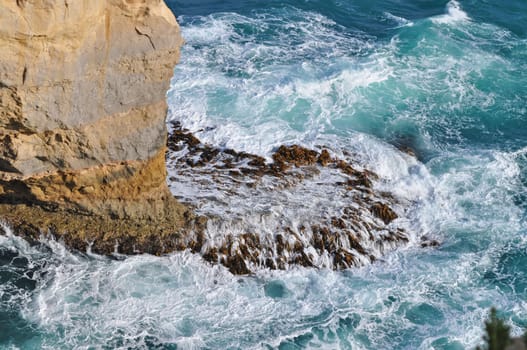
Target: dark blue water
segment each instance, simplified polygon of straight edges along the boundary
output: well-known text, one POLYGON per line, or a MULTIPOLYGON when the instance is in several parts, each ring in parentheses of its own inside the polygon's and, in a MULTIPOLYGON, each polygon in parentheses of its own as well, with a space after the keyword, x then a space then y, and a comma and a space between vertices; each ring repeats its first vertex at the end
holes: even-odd
MULTIPOLYGON (((183 253, 161 258, 140 256, 118 261, 95 256, 75 256, 53 241, 34 247, 12 236, 0 237, 0 347, 25 349, 42 348, 281 349, 473 349, 481 340, 483 322, 491 306, 496 306, 517 335, 527 326, 527 1, 503 1, 305 1, 281 1, 167 1, 180 22, 186 42, 168 97, 170 120, 176 119, 206 142, 268 156, 279 144, 298 143, 311 147, 322 144, 341 156, 352 153, 360 163, 382 175, 377 188, 391 191, 409 206, 405 218, 416 239, 373 265, 344 272, 296 268, 279 272, 262 271, 251 277, 234 277, 222 268, 205 265, 198 256, 183 253), (443 243, 437 248, 420 248, 418 237, 425 234, 443 243), (414 149, 418 161, 398 151, 402 146, 414 149)), ((325 194, 314 189, 307 194, 299 192, 297 200, 310 202, 325 194)), ((242 209, 255 205, 249 200, 232 200, 232 205, 242 209)))

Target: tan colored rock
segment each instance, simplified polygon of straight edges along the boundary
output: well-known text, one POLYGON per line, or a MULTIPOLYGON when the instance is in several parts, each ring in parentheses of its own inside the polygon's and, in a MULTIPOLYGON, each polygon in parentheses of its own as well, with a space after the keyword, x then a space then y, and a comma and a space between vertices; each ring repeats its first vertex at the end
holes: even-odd
MULTIPOLYGON (((174 16, 161 0, 0 0, 0 129, 0 217, 20 226, 33 225, 35 235, 38 229, 51 227, 68 241, 81 237, 85 242, 94 241, 95 248, 111 232, 111 247, 130 231, 150 237, 186 230, 192 216, 188 209, 174 200, 166 185, 165 153, 166 137, 165 117, 167 108, 165 96, 183 42, 174 16)), ((148 249, 144 243, 142 250, 158 253, 168 249, 148 249)), ((108 252, 109 244, 100 250, 108 252)))

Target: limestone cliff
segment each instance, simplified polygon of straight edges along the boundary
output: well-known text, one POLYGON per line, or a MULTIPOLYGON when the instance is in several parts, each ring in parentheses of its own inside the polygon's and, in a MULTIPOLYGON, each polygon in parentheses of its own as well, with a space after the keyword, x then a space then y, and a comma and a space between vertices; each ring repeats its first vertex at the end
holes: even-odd
POLYGON ((110 252, 116 245, 121 252, 146 251, 156 253, 168 251, 182 239, 181 230, 188 230, 192 215, 187 208, 174 200, 167 188, 165 162, 166 132, 165 124, 166 108, 165 95, 177 61, 182 40, 177 22, 162 0, 0 0, 0 218, 32 236, 49 229, 66 240, 69 245, 83 249, 91 242, 97 251, 110 252))
MULTIPOLYGON (((146 252, 156 254, 186 249, 199 253, 209 262, 224 265, 237 274, 247 274, 261 268, 286 269, 291 265, 341 269, 373 262, 385 252, 409 241, 409 235, 396 220, 402 211, 396 199, 388 193, 375 191, 372 184, 379 178, 373 172, 331 155, 327 149, 311 150, 296 145, 282 146, 275 151, 272 164, 258 156, 204 144, 176 123, 168 143, 171 150, 168 162, 177 178, 171 178, 171 182, 189 181, 199 188, 210 186, 236 199, 259 196, 266 191, 304 190, 322 174, 327 174, 323 181, 336 190, 331 192, 341 207, 296 223, 278 215, 274 226, 236 226, 237 216, 227 220, 208 212, 209 218, 195 217, 191 210, 174 199, 166 184, 166 156, 167 134, 165 120, 167 109, 165 97, 182 42, 178 25, 172 13, 161 0, 0 0, 0 221, 7 221, 17 233, 30 238, 50 232, 73 248, 107 254, 117 251, 125 254, 146 252)), ((436 246, 438 242, 423 240, 422 246, 436 246)))

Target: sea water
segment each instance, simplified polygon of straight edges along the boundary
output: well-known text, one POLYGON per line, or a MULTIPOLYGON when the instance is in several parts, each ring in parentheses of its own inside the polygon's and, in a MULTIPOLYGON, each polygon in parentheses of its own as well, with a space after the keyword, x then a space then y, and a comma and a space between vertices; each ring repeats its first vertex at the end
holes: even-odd
MULTIPOLYGON (((388 191, 410 203, 403 219, 415 240, 391 252, 373 264, 345 271, 291 267, 284 271, 261 270, 249 277, 232 276, 224 267, 208 265, 197 255, 185 252, 165 256, 104 257, 67 251, 61 243, 44 239, 41 245, 30 245, 5 228, 8 234, 0 237, 0 347, 10 349, 128 349, 471 349, 481 342, 483 323, 491 306, 495 306, 517 336, 527 327, 527 3, 522 0, 450 1, 366 0, 211 1, 166 1, 177 16, 186 42, 167 97, 169 105, 168 122, 178 121, 207 144, 253 153, 268 158, 281 144, 298 144, 308 147, 326 146, 336 156, 352 155, 355 162, 381 175, 375 189, 388 191), (422 248, 417 241, 423 234, 442 242, 439 247, 422 248), (416 160, 398 149, 413 149, 416 160)), ((229 222, 234 214, 255 225, 263 199, 228 195, 214 188, 191 186, 171 168, 169 185, 177 198, 194 203, 199 213, 221 215, 229 222)), ((282 212, 295 216, 295 203, 314 203, 328 194, 324 184, 312 183, 308 191, 263 194, 264 201, 283 203, 282 212)), ((325 207, 312 205, 313 216, 325 207)))

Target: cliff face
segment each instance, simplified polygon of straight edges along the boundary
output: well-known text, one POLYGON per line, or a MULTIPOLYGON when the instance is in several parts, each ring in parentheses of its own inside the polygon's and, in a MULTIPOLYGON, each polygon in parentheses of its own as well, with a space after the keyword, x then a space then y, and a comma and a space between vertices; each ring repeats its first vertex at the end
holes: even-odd
POLYGON ((187 230, 192 217, 188 209, 174 200, 167 188, 165 162, 166 135, 165 120, 167 107, 165 97, 182 42, 177 21, 162 0, 0 0, 0 131, 0 217, 26 233, 34 235, 49 228, 74 247, 83 248, 92 241, 96 250, 109 253, 117 243, 123 252, 146 251, 157 253, 171 250, 182 229, 187 230), (174 235, 172 243, 166 236, 174 235))
MULTIPOLYGON (((246 227, 239 231, 213 215, 208 219, 194 216, 191 210, 174 199, 167 187, 165 158, 167 139, 165 94, 177 62, 182 41, 176 20, 162 0, 0 0, 0 221, 7 221, 18 234, 34 238, 49 232, 64 240, 69 247, 106 254, 116 251, 127 254, 145 252, 157 254, 186 249, 199 253, 209 262, 223 264, 234 273, 245 274, 260 268, 285 269, 292 265, 345 268, 374 261, 383 251, 408 242, 408 234, 394 222, 399 215, 389 207, 397 204, 393 197, 373 190, 372 183, 378 177, 370 171, 357 169, 344 160, 332 157, 327 150, 315 151, 296 146, 281 146, 273 156, 274 163, 267 164, 264 158, 233 150, 212 148, 176 125, 168 143, 173 152, 169 163, 183 177, 196 179, 195 186, 207 186, 198 179, 209 178, 212 185, 234 197, 241 186, 254 189, 251 195, 262 195, 258 188, 265 178, 275 185, 264 190, 280 191, 294 188, 324 172, 331 178, 343 205, 338 215, 315 217, 296 226, 280 218, 272 231, 246 227)), ((434 240, 423 245, 437 245, 434 240)))

